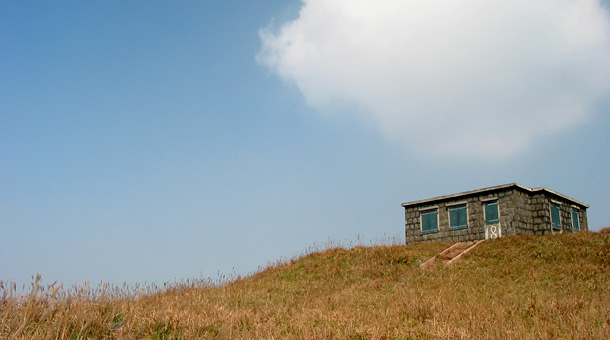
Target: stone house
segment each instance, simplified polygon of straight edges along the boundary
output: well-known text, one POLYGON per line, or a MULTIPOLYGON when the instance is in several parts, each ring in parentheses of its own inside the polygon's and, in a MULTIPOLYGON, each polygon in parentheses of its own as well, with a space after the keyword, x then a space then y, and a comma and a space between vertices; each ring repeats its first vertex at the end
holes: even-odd
POLYGON ((516 183, 508 184, 416 201, 403 203, 405 211, 405 235, 407 244, 430 241, 443 241, 454 242, 473 241, 512 235, 541 235, 588 230, 586 210, 589 206, 574 199, 544 187, 530 188, 516 183))

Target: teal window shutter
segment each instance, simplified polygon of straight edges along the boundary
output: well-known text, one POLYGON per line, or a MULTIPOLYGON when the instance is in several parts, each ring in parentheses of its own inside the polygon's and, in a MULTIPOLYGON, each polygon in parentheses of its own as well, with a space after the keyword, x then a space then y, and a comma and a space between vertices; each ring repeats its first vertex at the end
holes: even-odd
POLYGON ((433 209, 435 210, 431 210, 422 212, 421 213, 422 233, 424 234, 437 232, 438 230, 438 214, 437 209, 433 209))
POLYGON ((572 212, 572 219, 573 229, 574 231, 578 231, 580 230, 579 219, 578 209, 573 209, 572 212))
POLYGON ((486 224, 494 224, 499 222, 499 219, 498 202, 496 201, 492 202, 485 203, 485 214, 486 224))
POLYGON ((457 206, 451 207, 449 209, 450 229, 458 229, 467 227, 467 222, 468 218, 467 213, 467 205, 461 205, 457 206))
POLYGON ((458 220, 456 210, 455 208, 448 208, 449 214, 449 222, 450 228, 453 228, 457 227, 458 223, 458 220))
POLYGON ((552 203, 551 206, 551 224, 553 229, 561 229, 560 212, 560 208, 558 204, 552 203))

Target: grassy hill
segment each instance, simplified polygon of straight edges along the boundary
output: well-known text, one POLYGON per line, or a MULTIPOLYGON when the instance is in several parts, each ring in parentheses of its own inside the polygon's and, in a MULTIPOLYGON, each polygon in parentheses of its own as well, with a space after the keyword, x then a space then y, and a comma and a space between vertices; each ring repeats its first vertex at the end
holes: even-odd
POLYGON ((254 275, 217 287, 206 287, 195 281, 158 292, 144 293, 105 286, 94 289, 83 287, 62 288, 56 285, 42 287, 34 282, 30 294, 21 300, 13 296, 11 287, 3 287, 0 308, 0 338, 121 339, 494 339, 610 339, 610 229, 599 233, 586 232, 542 237, 517 236, 485 241, 452 266, 440 266, 424 271, 418 265, 446 248, 449 243, 434 243, 405 246, 356 247, 348 250, 337 248, 310 254, 283 264, 272 266, 254 275))

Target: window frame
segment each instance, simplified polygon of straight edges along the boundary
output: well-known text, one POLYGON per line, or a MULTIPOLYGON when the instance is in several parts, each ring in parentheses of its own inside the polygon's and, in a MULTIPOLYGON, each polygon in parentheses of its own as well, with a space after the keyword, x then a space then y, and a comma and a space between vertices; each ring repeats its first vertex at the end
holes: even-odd
POLYGON ((468 228, 468 204, 466 203, 461 203, 459 204, 451 204, 453 205, 447 207, 449 223, 449 230, 454 231, 452 230, 457 230, 464 229, 468 228), (452 211, 456 211, 459 209, 463 209, 461 208, 465 209, 465 224, 461 224, 454 226, 452 224, 452 211))
POLYGON ((500 218, 499 203, 497 199, 493 200, 489 201, 483 202, 483 208, 485 225, 488 225, 499 224, 500 218), (487 211, 487 206, 493 204, 496 206, 496 210, 497 218, 498 219, 494 220, 496 222, 488 222, 487 211))
POLYGON ((573 231, 580 231, 580 222, 579 218, 580 216, 579 211, 580 213, 579 209, 575 208, 572 208, 571 213, 572 223, 572 227, 573 231), (576 219, 574 218, 576 215, 576 219), (575 222, 576 220, 576 224, 575 222))
POLYGON ((562 230, 561 217, 561 206, 559 203, 555 202, 551 202, 550 205, 550 209, 551 229, 554 231, 560 231, 562 230), (556 208, 557 212, 557 221, 554 220, 553 213, 554 208, 556 208))
POLYGON ((439 208, 435 207, 433 208, 422 210, 420 212, 420 226, 422 234, 423 235, 429 234, 438 233, 439 229, 439 216, 438 209, 439 208), (435 229, 431 229, 425 230, 424 227, 424 215, 427 215, 433 213, 437 214, 436 215, 436 224, 435 229))

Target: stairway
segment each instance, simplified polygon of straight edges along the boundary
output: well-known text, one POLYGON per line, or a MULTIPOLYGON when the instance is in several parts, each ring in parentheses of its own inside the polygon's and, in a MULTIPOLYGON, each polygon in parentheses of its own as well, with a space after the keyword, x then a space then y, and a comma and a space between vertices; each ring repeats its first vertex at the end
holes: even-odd
POLYGON ((422 269, 427 269, 442 264, 448 265, 453 263, 459 260, 462 256, 470 251, 485 240, 481 240, 476 242, 473 241, 469 242, 459 242, 454 244, 439 254, 428 260, 419 266, 422 269))

